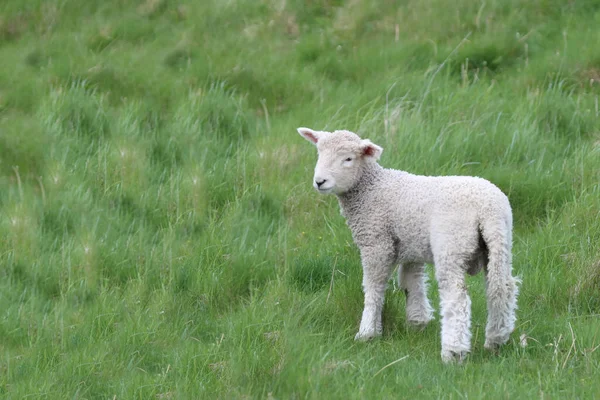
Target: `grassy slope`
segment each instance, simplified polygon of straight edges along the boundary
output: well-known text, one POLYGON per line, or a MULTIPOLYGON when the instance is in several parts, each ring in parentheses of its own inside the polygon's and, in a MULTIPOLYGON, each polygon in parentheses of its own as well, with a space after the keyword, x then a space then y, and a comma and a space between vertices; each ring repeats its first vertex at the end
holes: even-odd
POLYGON ((600 66, 600 9, 593 1, 517 0, 474 2, 318 0, 141 1, 9 0, 0 5, 0 347, 0 393, 8 397, 139 398, 260 397, 291 398, 472 397, 588 397, 599 392, 600 294, 598 170, 600 66), (514 269, 523 277, 518 329, 497 357, 482 351, 485 306, 481 276, 470 279, 474 314, 474 342, 471 360, 463 367, 444 367, 439 360, 439 321, 419 333, 405 328, 402 296, 390 289, 386 303, 384 338, 368 344, 353 343, 362 304, 358 255, 333 197, 320 197, 309 187, 315 151, 294 132, 297 126, 352 129, 385 147, 381 164, 420 173, 481 175, 495 182, 510 196, 515 215, 514 269), (527 348, 518 345, 521 333, 529 337, 527 348), (384 366, 407 355, 405 359, 381 371, 384 366))

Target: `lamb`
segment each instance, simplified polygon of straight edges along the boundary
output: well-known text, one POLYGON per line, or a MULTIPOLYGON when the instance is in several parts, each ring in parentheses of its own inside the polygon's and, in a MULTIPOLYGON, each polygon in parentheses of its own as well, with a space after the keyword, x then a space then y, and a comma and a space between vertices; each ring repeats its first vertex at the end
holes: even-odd
POLYGON ((500 189, 485 179, 465 176, 447 176, 443 177, 421 176, 402 171, 382 168, 378 163, 383 148, 349 131, 341 130, 332 132, 318 131, 307 128, 298 128, 298 133, 317 146, 318 154, 313 183, 314 188, 321 194, 333 193, 337 196, 342 214, 346 219, 354 240, 360 251, 363 272, 364 310, 355 340, 366 340, 382 335, 382 310, 387 282, 395 266, 399 265, 398 280, 407 297, 406 304, 407 323, 421 328, 433 319, 433 310, 428 300, 425 263, 433 263, 439 288, 441 323, 441 357, 443 362, 462 362, 470 352, 471 332, 471 302, 465 282, 465 272, 475 276, 482 268, 485 272, 488 315, 485 348, 492 350, 507 342, 515 326, 519 280, 512 276, 512 212, 508 199, 500 189))

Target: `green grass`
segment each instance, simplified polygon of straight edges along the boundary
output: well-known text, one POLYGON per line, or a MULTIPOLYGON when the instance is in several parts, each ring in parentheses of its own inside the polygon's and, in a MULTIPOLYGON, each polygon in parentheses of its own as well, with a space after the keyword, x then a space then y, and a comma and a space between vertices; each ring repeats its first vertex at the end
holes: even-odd
MULTIPOLYGON (((464 1, 236 0, 223 1, 125 0, 119 1, 9 0, 0 3, 0 254, 0 396, 6 398, 166 399, 201 398, 591 398, 600 391, 600 224, 600 56, 600 8, 595 1, 521 0, 464 1), (468 279, 473 301, 473 350, 464 366, 445 366, 440 362, 439 318, 421 333, 405 325, 403 295, 389 288, 385 306, 384 338, 368 343, 353 342, 362 309, 360 260, 334 198, 319 196, 310 186, 316 151, 294 132, 299 125, 322 129, 350 129, 384 147, 382 165, 418 173, 476 175, 492 180, 509 195, 515 214, 514 269, 522 278, 517 331, 497 356, 482 350, 486 314, 481 275, 468 279), (526 348, 519 344, 521 334, 529 337, 526 348)), ((437 304, 437 287, 433 284, 430 295, 437 304)))

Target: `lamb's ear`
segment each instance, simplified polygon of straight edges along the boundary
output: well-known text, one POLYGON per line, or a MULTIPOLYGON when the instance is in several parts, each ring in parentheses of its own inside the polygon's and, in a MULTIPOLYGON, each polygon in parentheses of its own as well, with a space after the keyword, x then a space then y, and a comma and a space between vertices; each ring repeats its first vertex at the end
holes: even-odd
POLYGON ((361 141, 361 147, 362 155, 366 157, 371 158, 376 161, 379 159, 383 151, 383 148, 373 143, 368 139, 365 139, 361 141))
POLYGON ((309 128, 301 127, 297 129, 298 133, 302 136, 307 140, 315 144, 319 141, 322 136, 322 133, 318 131, 315 131, 309 128))

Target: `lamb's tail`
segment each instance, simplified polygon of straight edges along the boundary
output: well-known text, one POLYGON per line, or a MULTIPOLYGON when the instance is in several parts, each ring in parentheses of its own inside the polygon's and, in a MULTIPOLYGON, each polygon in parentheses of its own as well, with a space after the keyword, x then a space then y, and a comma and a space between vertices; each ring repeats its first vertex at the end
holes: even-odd
POLYGON ((486 289, 488 312, 488 320, 486 328, 486 348, 494 348, 508 341, 509 335, 514 329, 516 318, 517 300, 519 279, 512 276, 512 214, 507 199, 505 207, 487 214, 481 224, 481 235, 488 249, 488 262, 485 268, 486 278, 486 289))

